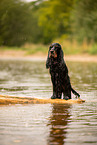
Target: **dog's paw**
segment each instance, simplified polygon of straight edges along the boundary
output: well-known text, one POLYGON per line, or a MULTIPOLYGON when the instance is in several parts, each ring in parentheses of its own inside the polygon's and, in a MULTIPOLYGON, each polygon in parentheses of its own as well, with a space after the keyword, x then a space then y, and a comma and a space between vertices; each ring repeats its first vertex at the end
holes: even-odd
POLYGON ((79 95, 75 97, 76 99, 81 97, 79 96, 81 95, 79 95))
POLYGON ((66 96, 62 99, 69 100, 69 98, 70 97, 66 96))
POLYGON ((56 99, 56 96, 53 96, 52 94, 51 99, 56 99))

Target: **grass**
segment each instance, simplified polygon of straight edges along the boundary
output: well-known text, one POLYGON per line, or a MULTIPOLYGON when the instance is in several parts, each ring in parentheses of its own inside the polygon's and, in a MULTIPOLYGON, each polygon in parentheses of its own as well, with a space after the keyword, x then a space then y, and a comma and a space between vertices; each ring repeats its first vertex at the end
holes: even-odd
POLYGON ((1 52, 6 51, 24 51, 25 53, 25 55, 29 55, 38 54, 36 53, 47 55, 48 49, 49 46, 41 44, 30 44, 26 43, 26 44, 20 47, 16 47, 2 46, 0 47, 0 51, 3 51, 1 52))
POLYGON ((63 49, 64 53, 68 55, 80 54, 84 54, 97 55, 97 44, 92 43, 88 44, 90 43, 87 43, 87 41, 83 41, 83 43, 79 44, 76 40, 72 40, 72 41, 59 39, 54 41, 57 42, 61 44, 63 49))
POLYGON ((89 53, 93 55, 97 54, 97 44, 95 44, 91 46, 89 50, 89 53))
POLYGON ((41 44, 29 44, 27 43, 22 47, 27 50, 27 54, 29 55, 39 53, 47 54, 48 48, 49 46, 41 44))
POLYGON ((13 47, 5 46, 0 46, 0 51, 13 50, 25 50, 26 52, 27 49, 23 47, 19 47, 11 46, 13 47))
MULTIPOLYGON (((73 40, 74 41, 64 40, 61 39, 60 41, 59 39, 54 41, 55 42, 57 42, 61 44, 64 52, 64 54, 70 55, 79 54, 86 54, 97 55, 97 44, 88 44, 85 40, 82 44, 78 44, 77 41, 73 40)), ((36 44, 31 44, 27 43, 22 46, 20 47, 10 47, 6 46, 0 47, 1 52, 2 51, 11 50, 19 51, 17 50, 22 50, 26 52, 26 55, 31 55, 39 53, 42 54, 47 55, 48 50, 49 46, 50 45, 36 44)))

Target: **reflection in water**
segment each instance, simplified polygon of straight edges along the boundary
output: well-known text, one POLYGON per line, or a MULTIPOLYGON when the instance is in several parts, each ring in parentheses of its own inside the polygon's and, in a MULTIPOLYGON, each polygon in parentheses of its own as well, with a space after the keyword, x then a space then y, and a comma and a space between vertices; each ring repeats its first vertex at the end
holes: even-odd
POLYGON ((48 142, 49 145, 55 145, 53 144, 63 145, 65 141, 67 130, 66 132, 67 128, 67 125, 70 121, 70 115, 69 111, 70 105, 69 105, 53 104, 53 106, 52 115, 50 119, 50 124, 48 124, 52 127, 50 129, 50 133, 49 137, 48 142))

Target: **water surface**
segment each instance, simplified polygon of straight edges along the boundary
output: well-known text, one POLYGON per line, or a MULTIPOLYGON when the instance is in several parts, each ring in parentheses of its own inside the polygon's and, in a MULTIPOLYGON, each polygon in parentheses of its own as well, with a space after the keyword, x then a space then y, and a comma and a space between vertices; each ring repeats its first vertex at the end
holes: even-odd
MULTIPOLYGON (((86 102, 82 104, 67 105, 53 104, 40 104, 18 105, 14 105, 0 106, 0 145, 14 145, 12 144, 19 145, 38 145, 36 144, 45 145, 56 145, 54 144, 61 145, 97 145, 97 63, 93 63, 73 62, 67 62, 69 70, 69 74, 71 78, 72 87, 77 90, 81 94, 81 98, 86 100, 86 102)), ((15 96, 22 96, 40 98, 49 98, 52 94, 52 87, 48 70, 45 69, 45 61, 16 60, 8 60, 0 59, 0 94, 5 94, 15 96)), ((73 99, 76 98, 72 95, 73 99)))

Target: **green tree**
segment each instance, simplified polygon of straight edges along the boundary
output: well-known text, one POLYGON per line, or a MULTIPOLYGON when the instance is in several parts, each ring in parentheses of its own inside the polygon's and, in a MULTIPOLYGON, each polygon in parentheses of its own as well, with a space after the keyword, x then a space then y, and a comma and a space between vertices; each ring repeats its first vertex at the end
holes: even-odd
POLYGON ((44 39, 44 43, 48 43, 52 41, 55 38, 57 38, 64 34, 67 34, 67 36, 70 32, 70 16, 71 12, 74 2, 74 0, 50 0, 42 2, 41 6, 39 10, 39 26, 42 28, 43 34, 42 34, 44 39))
POLYGON ((32 32, 32 37, 31 42, 34 43, 41 43, 39 42, 44 43, 42 41, 43 37, 42 39, 43 35, 42 34, 42 28, 38 25, 38 21, 39 15, 40 15, 39 10, 41 7, 42 0, 36 0, 38 1, 31 2, 28 4, 30 9, 31 9, 32 16, 31 20, 32 18, 32 24, 31 31, 32 29, 31 34, 32 32))
POLYGON ((22 2, 19 0, 9 0, 11 1, 5 0, 0 0, 0 43, 1 45, 18 46, 22 45, 23 43, 27 41, 31 41, 31 37, 32 31, 31 26, 32 28, 32 13, 27 4, 22 2))
POLYGON ((73 20, 74 21, 73 26, 73 33, 75 38, 81 42, 85 39, 89 42, 92 40, 92 41, 97 42, 97 32, 96 34, 97 30, 97 0, 81 0, 79 1, 77 0, 76 3, 74 11, 73 20))

